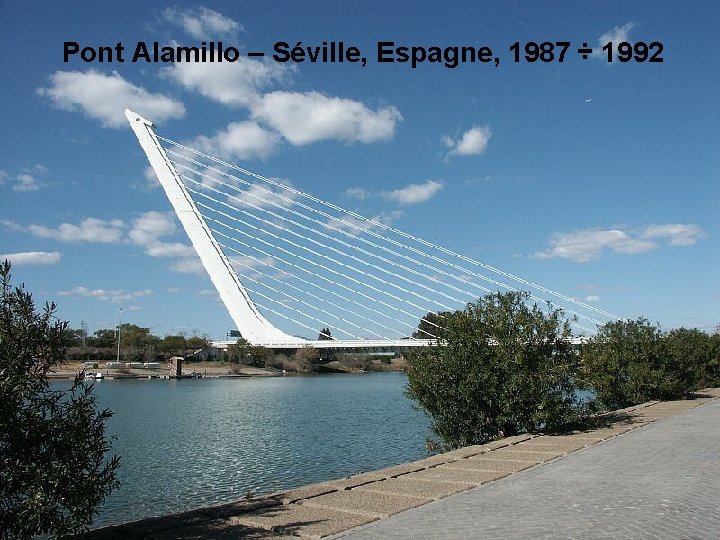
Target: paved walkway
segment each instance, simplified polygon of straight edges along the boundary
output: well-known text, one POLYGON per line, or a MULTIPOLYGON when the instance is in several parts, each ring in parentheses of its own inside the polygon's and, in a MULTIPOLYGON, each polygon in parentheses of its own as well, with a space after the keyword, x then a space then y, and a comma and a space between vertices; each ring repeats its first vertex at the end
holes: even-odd
POLYGON ((314 538, 334 535, 338 538, 615 538, 720 538, 720 398, 720 389, 703 390, 696 399, 670 402, 651 402, 614 413, 605 428, 559 436, 516 436, 484 445, 468 447, 407 464, 250 500, 240 501, 93 531, 89 538, 145 539, 264 538, 283 536, 314 538))
POLYGON ((720 399, 705 405, 664 419, 631 433, 616 437, 548 464, 518 473, 505 479, 399 514, 337 537, 355 540, 381 538, 458 538, 551 538, 720 539, 720 399))

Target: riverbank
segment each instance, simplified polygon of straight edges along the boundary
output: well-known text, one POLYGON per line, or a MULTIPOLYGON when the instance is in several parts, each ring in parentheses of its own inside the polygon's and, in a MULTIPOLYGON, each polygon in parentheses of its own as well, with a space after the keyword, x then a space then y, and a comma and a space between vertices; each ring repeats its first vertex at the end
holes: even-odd
MULTIPOLYGON (((720 388, 700 390, 689 400, 666 402, 650 402, 604 415, 607 424, 598 429, 555 436, 541 435, 524 435, 511 437, 483 445, 468 447, 409 463, 265 496, 248 498, 225 504, 94 530, 89 538, 265 538, 290 535, 311 538, 337 534, 446 497, 497 481, 527 469, 533 469, 547 462, 555 462, 570 454, 587 451, 599 443, 620 437, 673 415, 684 412, 720 398, 720 388)), ((674 451, 674 455, 691 456, 693 440, 687 440, 688 453, 674 451)), ((435 536, 442 535, 443 524, 438 522, 435 536)), ((615 455, 612 460, 622 462, 625 456, 615 455)), ((661 467, 656 469, 661 476, 669 473, 661 467)), ((612 499, 613 492, 598 494, 612 499)), ((542 500, 532 503, 542 508, 542 500)), ((577 471, 578 478, 583 478, 583 471, 577 471)), ((512 521, 522 522, 516 514, 512 521)), ((571 510, 564 508, 568 517, 571 510)))
MULTIPOLYGON (((297 372, 275 368, 267 368, 227 362, 188 362, 183 365, 182 374, 184 378, 218 378, 267 377, 289 375, 306 375, 316 373, 353 373, 376 372, 401 372, 407 370, 407 362, 401 358, 393 358, 386 361, 373 360, 357 367, 345 365, 340 361, 329 362, 316 366, 317 371, 297 372)), ((117 366, 115 362, 95 362, 86 364, 78 361, 69 361, 54 367, 47 377, 51 379, 64 379, 71 380, 84 369, 89 379, 99 373, 101 378, 111 380, 134 379, 166 379, 175 377, 175 367, 167 362, 147 367, 138 364, 117 366)))

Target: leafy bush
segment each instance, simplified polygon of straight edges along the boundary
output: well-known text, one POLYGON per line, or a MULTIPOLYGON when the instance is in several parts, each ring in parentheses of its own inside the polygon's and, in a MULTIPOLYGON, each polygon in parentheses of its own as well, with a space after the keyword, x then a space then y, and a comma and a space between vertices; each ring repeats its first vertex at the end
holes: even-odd
POLYGON ((120 462, 117 457, 105 461, 110 445, 104 433, 106 421, 113 414, 108 410, 98 412, 91 386, 84 385, 79 375, 68 392, 50 390, 47 375, 49 370, 64 357, 63 335, 68 323, 57 321, 54 315, 55 305, 46 305, 43 313, 37 314, 31 295, 21 287, 11 287, 10 264, 6 261, 0 267, 1 296, 0 303, 0 538, 30 538, 42 534, 58 537, 64 537, 81 532, 89 525, 98 508, 118 483, 115 472, 120 462))
POLYGON ((709 359, 703 374, 703 386, 708 387, 716 387, 720 386, 720 333, 716 333, 709 337, 708 343, 709 353, 709 359))
POLYGON ((582 380, 594 391, 599 402, 607 408, 620 408, 655 399, 681 399, 696 388, 707 356, 706 335, 696 330, 679 329, 664 335, 658 325, 651 324, 647 319, 640 318, 636 320, 614 321, 601 326, 596 334, 582 348, 582 380))
POLYGON ((696 329, 679 328, 670 331, 663 337, 664 361, 665 371, 672 374, 667 382, 669 395, 681 397, 697 389, 700 384, 706 386, 704 379, 710 363, 710 337, 705 333, 696 329))
POLYGON ((547 431, 557 430, 584 417, 586 409, 575 396, 575 379, 578 368, 577 357, 570 342, 570 328, 561 311, 550 306, 545 312, 536 305, 528 306, 528 293, 510 292, 489 294, 477 302, 468 304, 464 311, 443 314, 438 324, 438 345, 416 349, 409 358, 407 395, 418 402, 432 420, 432 428, 447 448, 483 443, 496 437, 543 429, 547 431))

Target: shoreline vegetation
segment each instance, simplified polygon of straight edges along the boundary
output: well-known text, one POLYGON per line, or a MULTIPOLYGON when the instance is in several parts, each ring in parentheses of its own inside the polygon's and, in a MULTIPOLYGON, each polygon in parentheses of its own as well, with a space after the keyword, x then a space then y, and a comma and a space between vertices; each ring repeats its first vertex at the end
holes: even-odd
MULTIPOLYGON (((208 361, 184 362, 182 366, 182 378, 236 378, 326 374, 338 373, 353 374, 372 372, 406 372, 408 364, 403 357, 380 357, 373 355, 339 355, 336 359, 318 364, 307 365, 300 363, 285 355, 277 355, 267 360, 264 367, 254 365, 221 361, 208 361)), ((156 362, 147 367, 138 362, 118 362, 69 360, 54 367, 48 375, 49 380, 72 380, 84 369, 87 379, 93 378, 99 372, 104 379, 114 380, 135 379, 165 379, 176 378, 176 368, 172 362, 156 362)))

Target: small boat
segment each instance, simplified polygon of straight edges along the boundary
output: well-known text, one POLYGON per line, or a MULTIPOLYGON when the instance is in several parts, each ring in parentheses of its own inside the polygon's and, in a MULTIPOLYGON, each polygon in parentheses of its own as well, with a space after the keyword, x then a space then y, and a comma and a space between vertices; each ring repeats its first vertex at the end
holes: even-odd
POLYGON ((100 380, 104 379, 104 374, 100 372, 96 372, 95 376, 94 374, 94 379, 96 380, 100 380))

